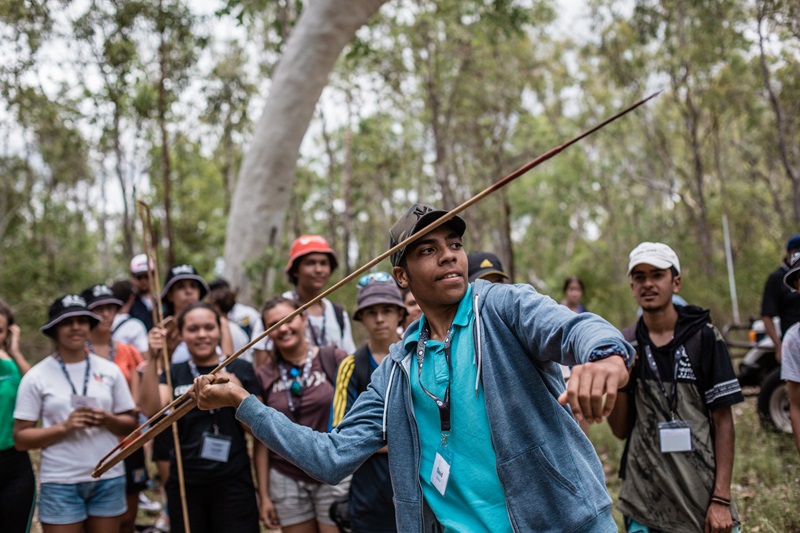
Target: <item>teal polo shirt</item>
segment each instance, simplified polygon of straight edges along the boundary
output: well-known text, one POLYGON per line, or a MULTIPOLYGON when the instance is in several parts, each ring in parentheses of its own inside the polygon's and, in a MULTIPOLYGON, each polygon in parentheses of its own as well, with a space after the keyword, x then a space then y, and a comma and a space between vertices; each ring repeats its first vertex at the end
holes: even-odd
POLYGON ((472 306, 472 284, 460 303, 452 325, 451 356, 452 374, 448 371, 443 342, 428 340, 422 370, 420 375, 416 354, 419 333, 425 325, 425 315, 421 319, 419 328, 405 339, 405 347, 414 354, 410 374, 413 406, 421 445, 420 480, 425 499, 447 532, 467 531, 474 532, 512 532, 505 497, 496 469, 496 455, 492 445, 482 382, 476 395, 477 366, 473 341, 473 325, 475 319, 472 306), (420 388, 420 378, 428 391, 443 399, 449 380, 451 388, 451 433, 447 440, 447 450, 453 459, 444 497, 430 481, 433 465, 442 440, 439 411, 434 401, 420 388))

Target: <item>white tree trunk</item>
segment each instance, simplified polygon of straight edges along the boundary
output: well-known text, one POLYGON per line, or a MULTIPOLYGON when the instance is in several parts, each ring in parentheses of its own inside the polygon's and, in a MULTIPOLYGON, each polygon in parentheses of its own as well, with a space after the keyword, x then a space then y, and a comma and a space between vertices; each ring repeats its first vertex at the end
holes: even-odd
POLYGON ((338 57, 355 33, 388 0, 315 0, 307 4, 288 42, 284 53, 274 73, 272 88, 244 159, 233 198, 226 234, 224 274, 238 290, 241 300, 251 300, 251 289, 245 268, 269 251, 280 256, 280 238, 295 172, 299 149, 319 98, 338 57))

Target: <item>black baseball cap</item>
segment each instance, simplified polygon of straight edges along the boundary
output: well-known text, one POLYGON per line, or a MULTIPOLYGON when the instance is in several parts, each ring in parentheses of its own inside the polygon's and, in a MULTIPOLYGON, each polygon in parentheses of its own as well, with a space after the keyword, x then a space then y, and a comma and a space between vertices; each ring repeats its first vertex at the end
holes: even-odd
POLYGON ((508 279, 509 277, 504 271, 502 264, 496 255, 490 252, 479 251, 468 254, 468 280, 471 282, 491 274, 496 274, 508 279))
MULTIPOLYGON (((415 233, 428 226, 448 213, 448 211, 441 210, 437 210, 432 207, 416 203, 415 202, 407 211, 390 229, 390 248, 395 246, 415 233)), ((463 236, 466 229, 466 225, 463 219, 456 215, 445 223, 457 232, 459 236, 463 236)), ((390 259, 393 266, 397 266, 402 258, 406 248, 402 248, 391 255, 390 259)))
POLYGON ((796 291, 796 281, 798 274, 800 271, 800 252, 795 252, 791 258, 791 266, 784 276, 783 280, 785 285, 793 291, 796 291))

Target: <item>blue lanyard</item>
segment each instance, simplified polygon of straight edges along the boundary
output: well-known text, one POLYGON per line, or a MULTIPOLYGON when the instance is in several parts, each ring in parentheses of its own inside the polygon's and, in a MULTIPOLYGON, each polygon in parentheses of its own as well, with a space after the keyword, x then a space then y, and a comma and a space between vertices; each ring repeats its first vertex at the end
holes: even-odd
MULTIPOLYGON (((111 363, 115 362, 116 346, 112 338, 109 342, 109 359, 111 363)), ((94 349, 92 342, 88 339, 86 342, 87 347, 91 353, 95 353, 97 355, 94 349)))
POLYGON ((451 365, 451 336, 452 324, 448 329, 445 336, 444 349, 449 375, 444 400, 430 392, 422 383, 422 369, 426 347, 430 334, 429 326, 426 322, 420 333, 417 349, 417 357, 419 373, 419 385, 423 392, 435 402, 439 411, 440 419, 440 426, 442 435, 446 437, 451 430, 450 395, 450 386, 452 370, 451 365))
MULTIPOLYGON (((77 396, 77 392, 67 370, 66 366, 62 358, 57 351, 54 355, 60 366, 72 390, 73 395, 77 396)), ((90 356, 87 354, 85 361, 86 361, 86 366, 84 378, 83 383, 83 391, 82 396, 86 397, 87 393, 88 385, 90 373, 90 356)))

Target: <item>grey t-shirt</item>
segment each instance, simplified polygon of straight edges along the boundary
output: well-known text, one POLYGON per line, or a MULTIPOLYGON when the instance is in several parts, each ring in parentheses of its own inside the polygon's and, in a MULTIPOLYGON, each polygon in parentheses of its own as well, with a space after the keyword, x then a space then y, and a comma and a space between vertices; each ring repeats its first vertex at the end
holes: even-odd
POLYGON ((800 322, 792 326, 785 334, 782 342, 781 363, 781 378, 787 381, 800 382, 800 322))

